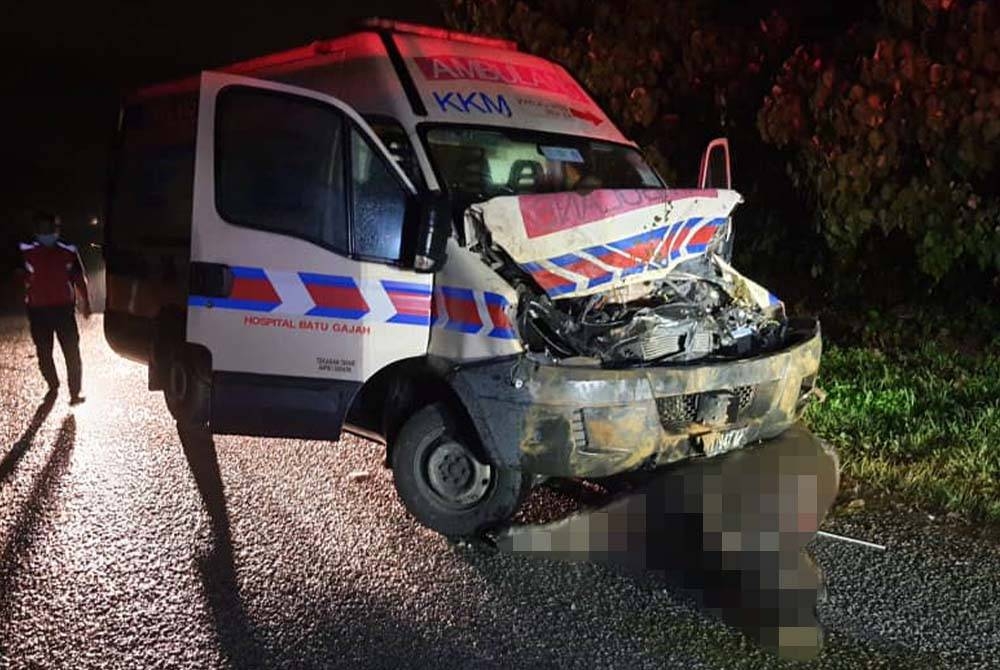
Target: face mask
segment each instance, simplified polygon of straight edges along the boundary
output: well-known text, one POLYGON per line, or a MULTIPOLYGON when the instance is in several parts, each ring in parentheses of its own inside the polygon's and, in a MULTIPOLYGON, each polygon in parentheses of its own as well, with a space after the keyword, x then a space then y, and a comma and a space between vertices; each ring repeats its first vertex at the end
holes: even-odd
POLYGON ((58 233, 53 233, 49 234, 40 234, 36 235, 37 240, 42 244, 47 247, 51 247, 55 244, 58 237, 58 233))

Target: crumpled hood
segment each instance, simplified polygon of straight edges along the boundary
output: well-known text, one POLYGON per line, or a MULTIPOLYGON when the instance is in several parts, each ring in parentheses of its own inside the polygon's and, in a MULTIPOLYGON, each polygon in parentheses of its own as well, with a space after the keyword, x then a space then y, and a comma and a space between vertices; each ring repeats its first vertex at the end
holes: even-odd
POLYGON ((586 193, 570 192, 497 197, 471 207, 467 215, 481 220, 494 241, 552 297, 569 297, 601 292, 611 288, 661 278, 681 262, 706 253, 713 238, 728 235, 728 216, 743 199, 736 191, 711 189, 697 190, 667 189, 610 190, 606 189, 586 193))

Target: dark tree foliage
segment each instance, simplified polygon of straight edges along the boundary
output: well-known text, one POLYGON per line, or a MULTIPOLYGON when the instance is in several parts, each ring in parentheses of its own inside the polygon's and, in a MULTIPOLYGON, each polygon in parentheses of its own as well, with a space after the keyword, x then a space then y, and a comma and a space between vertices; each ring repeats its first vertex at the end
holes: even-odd
POLYGON ((1000 269, 1000 29, 996 5, 983 1, 965 4, 949 0, 882 0, 883 21, 876 26, 860 26, 839 40, 814 48, 798 47, 782 66, 758 116, 761 135, 768 143, 791 149, 790 172, 795 184, 812 196, 820 229, 844 266, 873 262, 881 241, 896 234, 911 244, 920 270, 936 280, 965 265, 985 270, 1000 269))
POLYGON ((706 0, 446 0, 445 15, 455 28, 515 39, 525 50, 559 62, 576 76, 672 183, 691 184, 703 145, 714 136, 727 135, 734 149, 734 178, 749 204, 740 214, 740 245, 748 260, 785 254, 796 268, 827 279, 826 286, 856 292, 885 289, 889 273, 899 279, 887 285, 896 298, 916 298, 943 279, 985 287, 1000 269, 1000 88, 1000 28, 994 2, 947 0, 882 0, 876 3, 814 3, 750 0, 740 3, 706 0))

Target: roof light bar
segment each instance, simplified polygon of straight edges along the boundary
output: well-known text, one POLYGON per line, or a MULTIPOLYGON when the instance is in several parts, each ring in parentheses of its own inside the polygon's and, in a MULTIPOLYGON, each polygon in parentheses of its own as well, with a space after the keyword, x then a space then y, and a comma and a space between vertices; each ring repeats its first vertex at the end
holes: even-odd
POLYGON ((487 37, 405 22, 379 18, 370 18, 361 22, 362 27, 386 30, 403 34, 409 34, 466 43, 495 48, 514 51, 519 50, 515 41, 487 37))

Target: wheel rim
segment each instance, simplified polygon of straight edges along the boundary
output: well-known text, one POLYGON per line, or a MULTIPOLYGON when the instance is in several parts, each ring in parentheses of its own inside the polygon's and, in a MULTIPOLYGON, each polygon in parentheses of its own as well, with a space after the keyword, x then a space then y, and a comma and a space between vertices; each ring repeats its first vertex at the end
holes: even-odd
POLYGON ((462 509, 474 506, 485 497, 492 482, 493 474, 491 466, 480 461, 465 446, 449 437, 445 436, 430 447, 425 460, 422 474, 430 490, 443 505, 452 509, 462 509))

